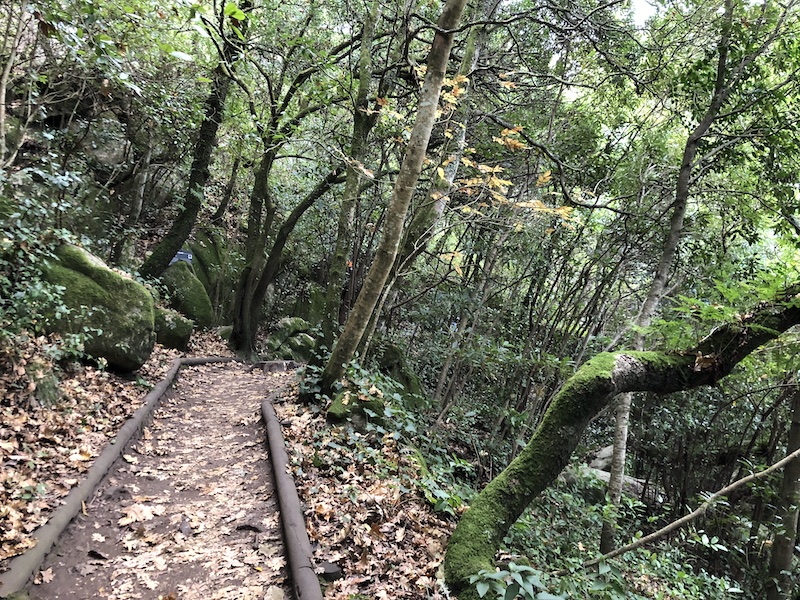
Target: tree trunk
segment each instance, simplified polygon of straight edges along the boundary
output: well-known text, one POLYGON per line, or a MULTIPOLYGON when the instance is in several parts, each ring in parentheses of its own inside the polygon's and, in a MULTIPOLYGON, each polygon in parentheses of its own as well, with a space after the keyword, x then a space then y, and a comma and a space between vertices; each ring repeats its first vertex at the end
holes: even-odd
POLYGON ((135 186, 132 202, 122 226, 122 230, 112 249, 110 256, 110 262, 114 265, 120 265, 122 260, 127 246, 133 234, 133 228, 139 220, 142 212, 152 154, 151 136, 148 134, 148 139, 147 148, 144 156, 136 167, 137 171, 134 178, 135 186))
MULTIPOLYGON (((26 8, 24 1, 19 7, 19 13, 8 18, 8 27, 1 51, 7 58, 0 74, 0 169, 4 169, 12 164, 21 141, 17 143, 7 158, 7 142, 6 138, 7 128, 7 113, 8 83, 18 55, 20 42, 27 25, 26 17, 28 14, 26 8), (13 21, 16 17, 17 21, 13 37, 9 36, 13 21), (10 45, 6 46, 8 40, 10 45)), ((20 135, 18 139, 22 140, 24 136, 20 135)))
POLYGON ((352 232, 355 209, 358 201, 363 171, 363 163, 367 148, 367 138, 376 121, 375 115, 368 113, 368 97, 372 75, 372 46, 375 26, 380 10, 378 2, 374 2, 371 12, 364 21, 359 60, 359 85, 354 107, 352 136, 343 199, 338 223, 336 244, 331 259, 324 307, 322 327, 325 342, 329 347, 333 342, 338 329, 342 296, 341 291, 346 279, 347 258, 352 244, 352 232))
POLYGON ((224 191, 223 197, 217 209, 211 218, 211 223, 217 223, 221 221, 227 210, 235 188, 238 172, 241 162, 241 155, 238 155, 235 159, 231 169, 231 173, 230 175, 224 191))
MULTIPOLYGON (((794 461, 785 466, 780 498, 780 510, 781 522, 773 543, 767 586, 767 600, 789 600, 792 596, 792 579, 791 566, 796 542, 800 501, 800 461, 794 461)), ((788 438, 787 455, 800 449, 800 388, 793 395, 792 406, 792 420, 788 438)))
MULTIPOLYGON (((359 346, 359 350, 366 354, 370 339, 376 328, 384 307, 395 289, 398 281, 402 281, 402 272, 409 270, 415 260, 425 251, 448 204, 449 194, 458 171, 466 144, 466 125, 471 111, 468 103, 469 83, 465 82, 464 90, 454 116, 449 121, 447 127, 452 132, 452 137, 447 140, 440 154, 439 166, 423 203, 414 213, 404 235, 392 268, 392 273, 372 314, 365 338, 359 346)), ((474 70, 483 48, 485 27, 481 26, 471 30, 465 45, 463 57, 457 74, 466 77, 474 70)), ((489 20, 499 4, 496 0, 484 0, 482 10, 482 20, 489 20)))
POLYGON ((292 211, 279 228, 268 256, 265 261, 257 256, 244 272, 240 280, 241 290, 237 289, 237 297, 233 328, 230 341, 231 348, 247 357, 254 353, 256 336, 265 298, 269 285, 273 283, 282 265, 283 250, 299 220, 314 203, 325 194, 336 181, 343 169, 343 165, 339 165, 332 170, 292 211))
POLYGON ((406 214, 421 171, 434 122, 453 38, 453 31, 459 24, 466 0, 448 0, 440 17, 428 59, 426 77, 420 97, 417 116, 386 214, 383 236, 352 311, 325 367, 321 382, 321 392, 330 395, 335 385, 342 376, 346 365, 353 357, 392 269, 402 236, 406 214))
POLYGON ((446 582, 460 600, 478 599, 476 588, 469 584, 469 578, 484 569, 494 570, 495 555, 507 531, 537 495, 552 483, 568 462, 590 420, 619 393, 642 391, 664 394, 716 383, 752 352, 800 321, 800 304, 796 303, 799 286, 788 290, 770 302, 763 302, 742 321, 719 326, 694 348, 681 353, 631 351, 600 354, 586 363, 568 380, 557 394, 532 438, 518 456, 473 501, 470 508, 462 517, 449 542, 444 563, 446 582))
MULTIPOLYGON (((216 145, 216 136, 223 119, 225 105, 229 91, 231 80, 229 71, 239 52, 239 47, 226 39, 219 62, 212 76, 211 90, 205 102, 204 116, 194 148, 187 189, 184 198, 183 207, 167 233, 155 247, 140 269, 141 276, 154 278, 160 276, 168 266, 170 261, 181 248, 190 235, 202 206, 205 184, 210 174, 209 169, 212 153, 216 145)), ((241 33, 245 33, 247 25, 246 19, 240 26, 241 33)), ((242 8, 246 13, 250 7, 249 0, 242 8)))
MULTIPOLYGON (((649 326, 665 291, 683 229, 684 220, 690 192, 690 185, 696 157, 700 142, 709 130, 730 92, 727 82, 728 64, 728 49, 733 7, 729 0, 725 4, 725 12, 720 42, 714 95, 704 116, 688 137, 685 145, 677 180, 670 227, 655 275, 635 322, 637 330, 633 344, 634 350, 643 350, 644 338, 641 330, 649 326)), ((608 487, 609 500, 615 508, 620 505, 627 449, 627 438, 632 395, 624 394, 617 400, 616 421, 610 477, 608 487)), ((603 522, 599 550, 604 554, 613 550, 615 545, 616 517, 615 511, 611 511, 603 522)))

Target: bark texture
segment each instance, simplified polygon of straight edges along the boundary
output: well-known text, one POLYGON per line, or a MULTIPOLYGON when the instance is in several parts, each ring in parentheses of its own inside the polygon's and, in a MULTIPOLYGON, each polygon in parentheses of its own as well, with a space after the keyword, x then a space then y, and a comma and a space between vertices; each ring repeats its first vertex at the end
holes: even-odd
POLYGON ((330 395, 336 383, 344 373, 345 366, 353 357, 362 337, 392 269, 403 233, 405 219, 422 167, 431 133, 436 117, 436 112, 454 35, 453 31, 460 21, 467 0, 448 0, 439 19, 428 60, 425 80, 421 94, 416 119, 386 214, 383 236, 352 311, 325 367, 321 382, 321 392, 330 395))
MULTIPOLYGON (((780 529, 776 534, 773 544, 767 584, 767 600, 789 600, 793 590, 791 567, 797 534, 800 499, 800 461, 794 461, 785 466, 781 491, 780 515, 781 519, 780 529)), ((787 455, 800 449, 800 388, 792 399, 792 420, 788 440, 787 455)))
POLYGON ((354 109, 350 153, 347 165, 345 185, 338 225, 336 243, 330 265, 322 327, 326 344, 332 344, 339 324, 341 291, 346 279, 347 258, 351 248, 355 210, 358 201, 363 169, 362 164, 366 155, 368 135, 377 121, 375 113, 370 115, 368 99, 372 74, 372 48, 375 25, 380 9, 376 1, 364 22, 359 61, 359 84, 354 109))
POLYGON ((163 273, 171 260, 189 237, 201 208, 204 195, 204 187, 209 175, 209 169, 212 153, 216 143, 216 135, 222 121, 225 105, 231 82, 227 64, 233 61, 236 53, 235 47, 231 46, 214 72, 210 92, 205 103, 205 113, 194 148, 187 189, 183 202, 183 207, 167 233, 159 242, 139 270, 144 277, 158 277, 163 273))
POLYGON ((446 582, 461 600, 478 599, 476 588, 469 585, 469 578, 483 569, 494 569, 494 557, 505 534, 534 498, 550 484, 567 464, 589 421, 619 393, 641 391, 664 394, 712 384, 726 375, 743 359, 756 349, 800 322, 800 286, 787 290, 773 301, 761 303, 757 309, 737 322, 720 326, 693 348, 681 353, 631 351, 627 352, 602 353, 586 363, 568 380, 556 396, 536 432, 521 453, 477 497, 460 521, 449 542, 444 563, 446 582))
MULTIPOLYGON (((665 293, 683 230, 693 172, 696 166, 696 157, 701 141, 708 133, 719 114, 721 107, 730 95, 733 88, 729 76, 728 58, 733 7, 732 2, 727 0, 725 6, 719 43, 717 49, 718 56, 714 92, 706 112, 689 135, 685 144, 677 180, 670 224, 656 271, 645 299, 635 321, 636 326, 639 331, 650 326, 653 317, 665 293)), ((620 505, 626 459, 628 430, 632 398, 632 394, 628 393, 618 397, 615 414, 616 424, 613 445, 614 449, 608 490, 610 502, 616 507, 620 505)), ((604 554, 613 550, 615 546, 616 517, 613 512, 603 522, 599 550, 604 554)), ((633 345, 636 350, 644 350, 645 342, 642 333, 636 333, 633 345)))
POLYGON ((256 336, 266 293, 280 271, 285 246, 300 219, 311 206, 326 193, 336 182, 343 169, 343 165, 338 165, 310 192, 298 204, 280 225, 266 260, 259 255, 254 255, 242 273, 236 295, 234 306, 233 328, 230 340, 231 347, 242 355, 248 356, 254 353, 256 336))

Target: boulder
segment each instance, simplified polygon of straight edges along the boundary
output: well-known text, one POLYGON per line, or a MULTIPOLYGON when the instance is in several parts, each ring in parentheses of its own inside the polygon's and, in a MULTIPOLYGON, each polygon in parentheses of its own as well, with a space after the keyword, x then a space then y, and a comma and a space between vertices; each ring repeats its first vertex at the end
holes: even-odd
POLYGON ((285 343, 290 338, 300 333, 308 333, 312 328, 310 323, 300 317, 293 316, 281 319, 277 324, 274 332, 271 336, 281 344, 285 343))
POLYGON ((271 355, 281 359, 290 359, 300 362, 308 362, 313 355, 317 347, 317 340, 312 334, 312 324, 297 316, 282 318, 277 324, 275 330, 268 338, 266 343, 267 349, 271 355))
POLYGON ((243 257, 227 247, 230 241, 222 232, 211 229, 195 232, 195 239, 188 244, 193 254, 192 269, 205 288, 214 306, 224 321, 230 321, 233 309, 235 293, 237 282, 237 275, 243 267, 243 257))
POLYGON ((340 422, 352 417, 354 424, 358 429, 362 429, 370 419, 380 424, 384 422, 385 403, 382 397, 376 394, 363 395, 356 391, 344 390, 336 395, 327 410, 326 417, 330 422, 340 422))
POLYGON ((598 450, 595 454, 593 459, 589 463, 589 467, 602 471, 610 471, 613 457, 613 445, 609 445, 598 450))
POLYGON ((184 352, 188 347, 189 342, 194 325, 193 321, 185 317, 174 310, 157 306, 155 309, 155 328, 157 342, 168 348, 173 348, 184 352))
POLYGON ((285 345, 289 348, 292 359, 301 363, 309 362, 316 348, 316 340, 310 335, 306 333, 298 333, 287 340, 285 345))
POLYGON ((180 261, 168 266, 161 279, 170 294, 170 306, 196 323, 197 326, 204 329, 212 326, 214 319, 213 309, 208 294, 200 281, 195 275, 187 262, 180 261))
POLYGON ((70 311, 66 314, 57 314, 47 322, 47 328, 62 335, 87 334, 83 350, 93 357, 106 359, 110 367, 124 371, 135 371, 150 357, 155 341, 153 299, 145 287, 123 273, 112 271, 103 261, 80 248, 72 245, 62 245, 56 252, 57 260, 50 262, 43 273, 48 282, 64 287, 62 302, 70 311))
POLYGON ((387 375, 400 384, 403 390, 401 394, 409 407, 416 408, 422 408, 427 402, 425 390, 420 379, 414 372, 401 349, 396 344, 385 344, 380 350, 380 355, 378 359, 378 365, 381 372, 387 375))

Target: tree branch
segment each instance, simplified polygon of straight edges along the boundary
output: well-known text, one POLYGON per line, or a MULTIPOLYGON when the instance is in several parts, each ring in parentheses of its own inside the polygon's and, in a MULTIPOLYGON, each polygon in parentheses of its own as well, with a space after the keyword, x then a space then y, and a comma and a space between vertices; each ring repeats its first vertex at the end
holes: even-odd
MULTIPOLYGON (((785 466, 800 456, 800 449, 797 449, 778 462, 763 470, 749 475, 738 480, 721 489, 710 496, 694 511, 656 531, 633 542, 585 563, 583 568, 589 568, 597 565, 603 561, 611 559, 644 546, 661 538, 706 513, 710 507, 720 499, 728 495, 735 490, 752 482, 764 478, 785 466)), ((567 572, 561 571, 555 574, 564 576, 567 572)))

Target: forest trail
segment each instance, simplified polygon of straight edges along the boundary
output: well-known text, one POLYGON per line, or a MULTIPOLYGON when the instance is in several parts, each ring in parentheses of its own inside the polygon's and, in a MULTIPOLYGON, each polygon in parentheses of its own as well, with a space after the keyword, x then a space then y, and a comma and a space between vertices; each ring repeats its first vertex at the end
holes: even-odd
POLYGON ((153 414, 153 420, 114 465, 83 511, 62 535, 28 591, 31 599, 57 600, 94 598, 112 600, 146 599, 185 600, 291 598, 277 501, 266 445, 266 433, 260 417, 260 403, 270 392, 289 384, 291 373, 264 373, 241 364, 227 363, 183 368, 176 383, 153 414))

